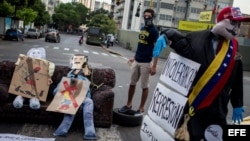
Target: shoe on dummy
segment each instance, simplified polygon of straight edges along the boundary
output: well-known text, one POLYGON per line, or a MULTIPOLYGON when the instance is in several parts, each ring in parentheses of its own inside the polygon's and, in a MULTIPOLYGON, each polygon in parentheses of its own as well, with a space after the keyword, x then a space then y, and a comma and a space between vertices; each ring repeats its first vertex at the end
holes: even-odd
POLYGON ((13 102, 13 106, 18 109, 19 109, 23 107, 24 98, 23 97, 19 95, 18 97, 17 95, 13 102))
POLYGON ((31 98, 29 102, 30 102, 29 105, 31 109, 35 110, 40 109, 40 102, 36 97, 32 97, 34 98, 31 98))

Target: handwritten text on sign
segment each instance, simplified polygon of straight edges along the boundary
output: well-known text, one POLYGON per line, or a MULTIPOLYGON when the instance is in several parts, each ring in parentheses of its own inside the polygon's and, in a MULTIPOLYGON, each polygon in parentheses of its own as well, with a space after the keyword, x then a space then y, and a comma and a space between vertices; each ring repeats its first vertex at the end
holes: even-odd
POLYGON ((160 83, 158 83, 155 89, 154 94, 152 98, 152 100, 148 110, 148 115, 160 126, 167 131, 172 135, 174 135, 174 133, 183 114, 184 107, 187 101, 187 99, 186 97, 175 92, 170 90, 160 83))
POLYGON ((173 137, 172 137, 166 132, 155 123, 146 115, 143 120, 140 131, 140 135, 142 140, 145 141, 174 141, 173 137))
POLYGON ((167 60, 160 77, 160 80, 175 90, 186 96, 187 96, 188 93, 191 86, 200 66, 201 65, 197 63, 183 57, 179 55, 172 52, 171 52, 167 60))

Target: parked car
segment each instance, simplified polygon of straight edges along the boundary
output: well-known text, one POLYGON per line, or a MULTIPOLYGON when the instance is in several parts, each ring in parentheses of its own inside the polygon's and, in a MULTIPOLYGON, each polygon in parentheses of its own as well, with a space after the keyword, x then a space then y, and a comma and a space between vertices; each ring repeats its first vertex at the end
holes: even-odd
POLYGON ((51 41, 50 42, 52 41, 56 43, 59 43, 60 41, 60 35, 58 31, 52 31, 47 33, 46 32, 45 38, 45 42, 51 41))
POLYGON ((41 33, 40 32, 38 29, 34 28, 30 28, 29 30, 28 28, 27 35, 28 39, 30 36, 30 38, 34 38, 38 39, 39 38, 41 33))
POLYGON ((7 40, 14 40, 12 39, 19 41, 20 40, 24 41, 23 37, 24 39, 24 35, 23 34, 20 30, 16 29, 8 29, 6 32, 4 39, 7 40))

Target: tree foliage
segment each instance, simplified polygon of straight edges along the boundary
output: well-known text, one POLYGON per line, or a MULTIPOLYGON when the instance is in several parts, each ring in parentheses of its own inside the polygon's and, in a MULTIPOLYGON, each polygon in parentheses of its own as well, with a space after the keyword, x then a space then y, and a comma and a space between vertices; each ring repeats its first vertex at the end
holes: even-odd
POLYGON ((0 3, 0 15, 4 16, 8 15, 12 15, 14 12, 15 11, 15 7, 13 6, 9 3, 5 1, 2 2, 4 3, 0 3))
POLYGON ((24 20, 24 23, 34 22, 35 27, 36 26, 40 26, 45 24, 49 22, 50 20, 50 16, 48 12, 46 11, 45 6, 41 1, 42 0, 2 0, 4 1, 0 2, 0 15, 10 17, 14 17, 19 19, 24 20), (26 13, 29 12, 31 13, 26 13), (32 17, 29 17, 30 16, 32 17))
POLYGON ((87 14, 89 10, 89 9, 80 3, 62 3, 57 7, 55 9, 55 14, 52 15, 52 18, 55 23, 61 26, 65 26, 72 25, 73 27, 77 27, 81 25, 82 24, 86 24, 87 22, 87 14))
POLYGON ((114 34, 116 30, 115 24, 116 23, 105 14, 95 14, 97 15, 93 16, 88 24, 88 26, 92 26, 101 27, 106 34, 108 33, 112 33, 114 34))
POLYGON ((28 25, 27 24, 34 21, 37 16, 38 13, 32 9, 30 8, 25 8, 18 10, 17 15, 17 18, 18 16, 21 20, 22 18, 24 22, 24 25, 28 25))

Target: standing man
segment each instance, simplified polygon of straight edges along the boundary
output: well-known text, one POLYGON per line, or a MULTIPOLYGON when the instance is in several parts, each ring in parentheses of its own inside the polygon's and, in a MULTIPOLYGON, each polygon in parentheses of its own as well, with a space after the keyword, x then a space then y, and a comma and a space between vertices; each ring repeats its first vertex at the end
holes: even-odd
POLYGON ((154 75, 156 73, 155 70, 157 69, 153 69, 154 64, 151 67, 151 63, 153 54, 154 45, 159 35, 157 28, 153 25, 154 11, 151 9, 146 9, 144 12, 144 16, 145 26, 141 28, 141 30, 139 34, 139 39, 135 56, 129 60, 132 64, 133 63, 131 68, 132 70, 131 78, 129 87, 128 94, 127 104, 118 110, 121 113, 125 113, 129 110, 132 109, 132 100, 135 92, 136 86, 136 84, 140 78, 142 91, 141 102, 135 114, 133 115, 138 116, 143 115, 144 111, 144 106, 146 102, 148 96, 149 78, 150 75, 154 75))

